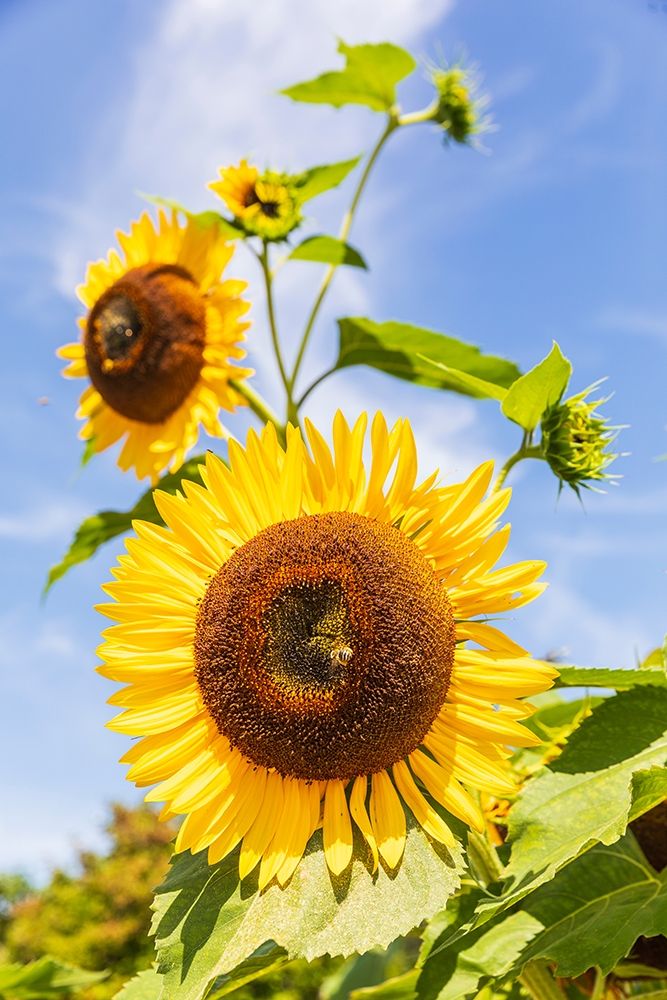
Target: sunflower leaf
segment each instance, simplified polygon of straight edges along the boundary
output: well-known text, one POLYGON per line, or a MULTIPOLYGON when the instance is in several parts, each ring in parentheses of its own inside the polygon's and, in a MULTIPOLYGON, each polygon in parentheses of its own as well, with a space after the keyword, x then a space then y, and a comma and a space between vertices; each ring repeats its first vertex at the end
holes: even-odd
POLYGON ((255 875, 238 882, 238 849, 217 865, 208 866, 205 851, 195 855, 185 852, 174 857, 170 873, 155 897, 153 926, 159 958, 159 971, 165 975, 165 996, 172 1000, 198 1000, 213 980, 222 975, 236 975, 247 961, 273 963, 286 957, 311 959, 324 954, 347 955, 377 947, 385 948, 396 938, 444 907, 448 898, 460 886, 461 856, 434 847, 421 830, 409 822, 404 858, 395 874, 381 868, 374 877, 368 873, 366 849, 357 841, 352 864, 342 876, 333 879, 327 868, 320 831, 314 835, 298 868, 285 889, 273 884, 259 895, 255 875))
POLYGON ((501 404, 501 408, 504 415, 527 431, 532 431, 537 427, 544 412, 551 406, 559 401, 568 384, 572 371, 572 365, 562 353, 558 344, 554 341, 550 354, 511 385, 501 404))
POLYGON ((0 963, 0 997, 8 996, 15 1000, 46 1000, 53 998, 70 996, 72 991, 97 983, 107 978, 108 972, 91 972, 70 965, 50 956, 44 956, 36 961, 23 965, 16 963, 0 963))
POLYGON ((345 242, 334 237, 323 235, 309 237, 293 249, 288 259, 357 267, 367 269, 367 264, 359 252, 345 242))
POLYGON ((163 979, 155 969, 149 969, 140 972, 125 984, 117 994, 115 994, 113 1000, 159 1000, 160 994, 163 987, 163 979))
POLYGON ((348 317, 338 321, 339 331, 339 352, 336 364, 337 369, 363 364, 403 379, 428 386, 445 389, 480 398, 501 398, 520 373, 512 362, 495 356, 482 354, 476 346, 430 330, 392 321, 379 323, 366 318, 348 317))
POLYGON ((626 690, 641 686, 650 686, 667 687, 667 671, 661 666, 648 666, 635 669, 627 669, 591 668, 571 666, 559 666, 559 676, 556 682, 558 686, 574 687, 593 687, 612 688, 618 690, 626 690))
POLYGON ((362 156, 358 156, 352 159, 331 164, 324 164, 313 167, 299 175, 293 177, 292 181, 297 188, 299 201, 304 203, 321 194, 338 186, 359 163, 362 156))
POLYGON ((435 940, 427 954, 421 957, 422 970, 417 985, 417 996, 422 1000, 436 997, 447 1000, 475 994, 483 986, 500 977, 519 975, 527 962, 541 959, 556 963, 558 976, 575 977, 597 964, 605 975, 626 955, 640 935, 651 936, 664 933, 667 928, 667 871, 659 876, 651 867, 629 832, 612 847, 597 845, 524 900, 519 911, 503 914, 453 941, 445 934, 435 940))
POLYGON ((661 782, 640 773, 663 767, 667 760, 667 691, 660 688, 636 688, 602 701, 571 735, 563 752, 526 786, 510 813, 509 822, 510 861, 505 873, 503 893, 495 899, 484 900, 479 904, 477 921, 481 923, 507 909, 552 878, 556 872, 597 843, 612 845, 623 835, 629 819, 652 807, 661 795, 661 782))
POLYGON ((330 104, 337 108, 349 104, 360 104, 381 112, 390 110, 396 102, 396 85, 416 68, 416 61, 406 50, 390 43, 366 44, 350 46, 339 40, 338 52, 345 57, 346 64, 343 70, 327 72, 311 80, 296 84, 279 92, 299 102, 330 104))
MULTIPOLYGON (((54 583, 76 564, 83 562, 92 557, 103 544, 131 529, 133 520, 141 520, 160 525, 165 524, 158 512, 153 499, 153 486, 141 495, 133 507, 125 511, 102 511, 85 519, 79 526, 68 550, 62 560, 50 569, 44 591, 45 595, 54 583)), ((188 459, 176 472, 165 474, 159 481, 156 488, 174 494, 179 488, 183 480, 201 483, 199 467, 205 460, 204 454, 188 459)))

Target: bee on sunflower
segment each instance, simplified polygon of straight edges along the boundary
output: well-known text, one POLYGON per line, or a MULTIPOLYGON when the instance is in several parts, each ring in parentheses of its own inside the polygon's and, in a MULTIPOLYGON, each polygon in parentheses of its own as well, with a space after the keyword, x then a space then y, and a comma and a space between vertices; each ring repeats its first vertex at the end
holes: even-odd
POLYGON ((406 841, 406 808, 431 838, 450 847, 456 842, 441 809, 479 831, 485 824, 475 791, 503 797, 515 790, 506 761, 509 747, 540 742, 520 721, 532 711, 520 698, 550 688, 557 671, 533 658, 486 619, 528 603, 542 591, 543 562, 529 561, 494 570, 509 540, 509 527, 496 528, 509 500, 509 489, 487 495, 493 466, 486 462, 463 483, 440 487, 435 474, 417 484, 417 454, 408 421, 388 427, 381 413, 372 420, 370 464, 365 469, 366 415, 350 428, 339 412, 333 423, 333 449, 307 420, 305 438, 292 427, 282 448, 272 425, 248 436, 246 447, 230 440, 228 465, 210 453, 202 470, 203 486, 183 482, 183 495, 154 494, 165 527, 139 522, 105 592, 114 600, 98 609, 116 623, 104 632, 101 674, 125 686, 109 699, 124 710, 108 725, 138 740, 121 760, 130 765, 128 778, 140 786, 156 785, 146 799, 166 803, 162 817, 184 816, 175 849, 207 852, 213 864, 240 845, 239 874, 243 879, 258 866, 260 890, 275 879, 283 886, 295 871, 315 830, 322 825, 325 857, 332 874, 342 874, 352 859, 354 826, 367 843, 371 868, 399 866, 406 841))
POLYGON ((213 437, 226 434, 218 416, 220 409, 231 411, 245 402, 231 381, 247 378, 253 372, 232 364, 246 355, 240 345, 249 324, 241 320, 250 305, 240 297, 247 283, 221 277, 233 253, 215 224, 205 227, 192 218, 181 224, 174 212, 169 216, 161 211, 156 222, 146 213, 131 225, 129 234, 117 232, 121 253, 111 250, 107 258, 89 265, 84 283, 76 290, 88 313, 80 320, 82 339, 59 348, 58 355, 69 362, 63 373, 66 377, 87 379, 91 384, 83 391, 77 416, 86 421, 79 435, 98 453, 125 438, 117 463, 124 470, 134 469, 138 478, 150 477, 154 483, 162 471, 179 467, 198 438, 200 425, 213 437))

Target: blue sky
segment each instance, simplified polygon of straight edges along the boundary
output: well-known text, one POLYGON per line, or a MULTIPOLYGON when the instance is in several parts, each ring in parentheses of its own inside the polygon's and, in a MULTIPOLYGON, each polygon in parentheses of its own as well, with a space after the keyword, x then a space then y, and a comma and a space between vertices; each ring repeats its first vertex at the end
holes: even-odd
MULTIPOLYGON (((2 723, 0 869, 22 868, 42 877, 51 864, 68 862, 76 844, 96 844, 108 800, 137 801, 117 762, 127 740, 104 730, 110 685, 93 672, 101 621, 92 609, 120 546, 110 546, 58 584, 44 605, 39 598, 46 570, 62 553, 80 519, 97 508, 130 506, 139 486, 116 469, 113 455, 102 456, 80 473, 74 415, 78 386, 61 380, 54 350, 74 335, 79 308, 73 293, 88 260, 100 257, 143 206, 136 191, 160 192, 201 208, 214 205, 204 186, 220 165, 247 155, 277 168, 296 169, 368 150, 380 122, 365 109, 331 110, 294 105, 274 94, 278 88, 336 65, 335 40, 395 40, 423 58, 467 56, 480 65, 498 129, 485 139, 489 155, 445 147, 431 129, 407 130, 393 139, 375 175, 351 238, 371 263, 370 274, 340 273, 307 368, 316 375, 334 354, 334 316, 349 314, 410 321, 468 339, 529 367, 557 340, 574 363, 573 390, 608 375, 612 421, 631 425, 622 435, 621 485, 606 496, 560 497, 546 467, 526 462, 514 477, 512 558, 547 558, 551 589, 507 627, 538 654, 556 650, 573 663, 626 665, 659 642, 665 629, 667 465, 653 460, 667 449, 664 373, 667 359, 666 174, 667 14, 645 0, 561 0, 554 2, 474 0, 256 0, 251 9, 240 0, 91 4, 82 0, 0 0, 0 111, 4 149, 0 164, 0 315, 4 332, 4 388, 0 401, 6 473, 0 513, 3 642, 0 650, 2 723)), ((498 414, 497 406, 421 389, 360 369, 331 378, 309 401, 309 413, 326 426, 338 405, 352 418, 369 405, 414 420, 424 473, 439 465, 444 479, 460 477, 487 456, 502 460, 516 447, 518 435, 498 414)), ((278 291, 287 343, 293 343, 319 274, 304 263, 284 272, 278 291)), ((279 402, 252 262, 239 252, 233 268, 253 282, 251 357, 266 395, 279 402)), ((348 188, 315 201, 308 231, 332 231, 349 194, 348 188)), ((431 98, 423 72, 402 90, 405 108, 421 107, 431 98)))

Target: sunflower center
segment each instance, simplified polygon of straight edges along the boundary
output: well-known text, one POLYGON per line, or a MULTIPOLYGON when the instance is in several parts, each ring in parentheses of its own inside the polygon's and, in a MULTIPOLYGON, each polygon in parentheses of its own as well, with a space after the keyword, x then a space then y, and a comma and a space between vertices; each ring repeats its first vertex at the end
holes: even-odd
POLYGON ((238 549, 211 580, 199 609, 195 634, 195 675, 206 706, 218 729, 254 763, 305 780, 345 779, 382 770, 413 751, 423 739, 445 700, 455 649, 454 620, 447 593, 419 548, 400 530, 348 511, 305 516, 268 527, 238 549))
POLYGON ((177 265, 148 264, 131 269, 119 279, 97 300, 88 317, 84 340, 87 367, 92 382, 109 407, 126 418, 150 424, 162 423, 179 408, 198 381, 202 366, 205 341, 205 307, 200 290, 188 272, 177 265))

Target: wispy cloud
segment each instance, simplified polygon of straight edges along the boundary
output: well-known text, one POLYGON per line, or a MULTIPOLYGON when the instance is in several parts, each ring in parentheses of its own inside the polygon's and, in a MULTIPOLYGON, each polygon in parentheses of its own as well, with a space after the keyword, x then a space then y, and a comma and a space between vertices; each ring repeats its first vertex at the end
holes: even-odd
POLYGON ((652 310, 639 306, 609 305, 600 312, 596 320, 596 324, 598 328, 620 333, 626 336, 646 336, 667 345, 667 310, 652 310))

